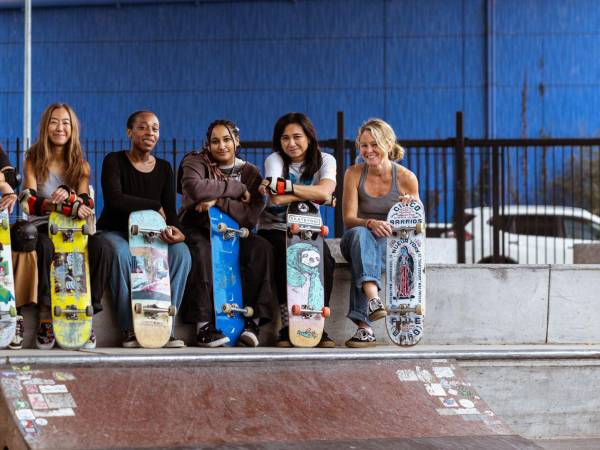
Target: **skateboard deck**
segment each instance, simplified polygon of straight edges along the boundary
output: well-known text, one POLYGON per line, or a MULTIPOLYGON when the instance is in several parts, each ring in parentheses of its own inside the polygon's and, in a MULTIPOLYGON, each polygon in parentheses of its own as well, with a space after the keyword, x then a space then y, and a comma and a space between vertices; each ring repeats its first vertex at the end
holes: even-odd
POLYGON ((213 294, 216 326, 229 340, 227 345, 232 346, 236 344, 245 326, 245 317, 250 317, 254 314, 252 307, 243 307, 242 284, 239 261, 239 239, 249 236, 249 230, 245 228, 240 228, 237 222, 227 214, 215 207, 209 208, 212 270, 213 278, 213 294))
POLYGON ((54 252, 50 270, 52 317, 53 327, 57 344, 64 349, 74 349, 81 348, 89 339, 92 327, 93 309, 91 305, 91 298, 87 244, 89 231, 85 220, 74 219, 57 212, 51 212, 49 219, 49 236, 54 246, 54 252))
POLYGON ((9 223, 9 215, 7 209, 0 212, 0 348, 7 347, 13 339, 16 329, 16 305, 15 300, 11 249, 11 245, 9 223))
POLYGON ((286 241, 287 253, 287 301, 289 317, 289 335, 291 344, 297 347, 313 347, 319 344, 323 331, 325 317, 329 317, 329 308, 324 306, 324 297, 323 236, 327 235, 328 229, 323 224, 318 208, 311 201, 293 202, 288 206, 286 219, 287 223, 287 237, 286 241))
POLYGON ((160 233, 166 226, 165 220, 158 212, 150 210, 132 212, 129 217, 129 246, 133 261, 130 277, 131 285, 131 298, 133 326, 138 343, 145 348, 161 348, 167 343, 171 334, 176 308, 171 303, 171 297, 170 278, 168 260, 168 244, 161 240, 160 233))
POLYGON ((386 318, 386 326, 389 337, 395 344, 403 346, 411 346, 417 344, 423 336, 424 328, 425 300, 425 223, 424 210, 420 201, 414 200, 406 204, 397 203, 390 210, 386 220, 391 224, 393 231, 392 236, 387 238, 386 259, 386 307, 388 314, 386 318))

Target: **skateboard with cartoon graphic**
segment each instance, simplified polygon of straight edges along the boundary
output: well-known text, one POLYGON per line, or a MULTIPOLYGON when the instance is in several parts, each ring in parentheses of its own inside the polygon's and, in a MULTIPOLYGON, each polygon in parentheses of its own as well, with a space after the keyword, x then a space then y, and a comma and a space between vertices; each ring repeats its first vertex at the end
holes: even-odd
POLYGON ((396 203, 389 211, 387 219, 392 228, 392 236, 387 238, 386 255, 386 309, 388 313, 386 317, 386 326, 389 337, 396 344, 402 346, 411 346, 417 344, 423 336, 424 328, 425 302, 425 223, 424 208, 420 201, 412 200, 407 203, 396 203))
POLYGON ((88 257, 88 238, 89 230, 85 220, 72 218, 57 212, 52 212, 49 217, 48 233, 54 247, 54 252, 50 269, 52 320, 56 341, 61 348, 68 349, 77 349, 83 347, 90 337, 92 325, 93 308, 91 304, 91 298, 88 257))
POLYGON ((212 263, 214 308, 215 314, 215 326, 229 339, 228 346, 235 345, 244 329, 246 317, 251 317, 254 312, 252 306, 243 307, 242 284, 239 259, 239 239, 248 237, 250 231, 246 228, 240 228, 237 222, 227 214, 216 207, 211 207, 208 212, 210 220, 211 259, 212 263))
POLYGON ((323 252, 324 238, 328 233, 328 228, 323 225, 322 218, 316 205, 309 201, 292 202, 288 207, 286 218, 287 225, 286 242, 287 277, 287 302, 289 317, 289 337, 292 345, 298 347, 314 347, 320 342, 324 327, 325 318, 330 315, 330 309, 324 305, 324 273, 323 252))
POLYGON ((168 245, 160 237, 162 230, 166 228, 165 220, 157 211, 149 210, 131 212, 129 219, 129 246, 133 261, 130 277, 131 287, 131 301, 133 326, 137 341, 143 348, 161 348, 169 341, 176 309, 171 303, 171 297, 170 278, 168 260, 168 245))
POLYGON ((11 248, 11 244, 9 224, 9 214, 7 209, 0 211, 0 349, 8 346, 13 339, 16 329, 16 317, 17 313, 15 300, 11 248))

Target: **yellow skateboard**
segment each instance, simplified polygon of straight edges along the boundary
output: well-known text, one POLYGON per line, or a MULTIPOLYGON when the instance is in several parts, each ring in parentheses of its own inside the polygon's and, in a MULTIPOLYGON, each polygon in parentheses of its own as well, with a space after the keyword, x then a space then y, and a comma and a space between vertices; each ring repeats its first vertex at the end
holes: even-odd
POLYGON ((74 349, 81 348, 89 339, 92 327, 93 308, 91 304, 91 298, 87 244, 89 231, 85 220, 74 219, 57 212, 51 212, 49 220, 49 235, 55 248, 50 272, 51 290, 52 318, 54 331, 58 345, 66 349, 74 349))

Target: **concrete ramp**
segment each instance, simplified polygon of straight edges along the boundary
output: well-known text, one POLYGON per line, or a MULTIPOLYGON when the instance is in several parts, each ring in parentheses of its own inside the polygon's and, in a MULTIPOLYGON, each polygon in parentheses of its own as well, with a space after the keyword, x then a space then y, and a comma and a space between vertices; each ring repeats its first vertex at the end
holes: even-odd
POLYGON ((156 447, 238 449, 481 449, 526 449, 540 448, 523 438, 514 435, 491 410, 452 361, 444 360, 332 360, 220 362, 192 364, 176 361, 155 366, 110 364, 104 365, 0 366, 0 444, 10 448, 131 448, 156 447))

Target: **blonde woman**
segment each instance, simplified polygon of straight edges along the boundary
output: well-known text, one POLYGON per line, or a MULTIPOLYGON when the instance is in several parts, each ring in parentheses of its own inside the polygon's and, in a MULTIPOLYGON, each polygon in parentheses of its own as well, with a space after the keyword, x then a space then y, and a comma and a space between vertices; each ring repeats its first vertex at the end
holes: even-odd
POLYGON ((378 292, 381 287, 381 275, 384 265, 386 237, 391 235, 392 230, 390 225, 386 220, 389 209, 399 201, 409 201, 414 198, 418 198, 418 182, 414 173, 395 162, 402 159, 404 152, 403 148, 397 144, 395 134, 390 125, 380 119, 369 119, 357 131, 356 145, 364 162, 354 165, 347 169, 344 179, 343 210, 343 219, 347 229, 340 243, 341 251, 350 264, 351 274, 350 304, 347 317, 358 326, 356 333, 346 342, 347 346, 357 348, 376 346, 376 340, 371 326, 371 322, 384 318, 387 314, 378 292))
MULTIPOLYGON (((84 159, 79 136, 79 121, 74 111, 69 105, 62 103, 48 105, 41 117, 38 139, 27 151, 25 157, 23 190, 19 197, 20 203, 30 222, 37 227, 38 233, 36 248, 37 255, 39 323, 36 341, 36 346, 40 349, 50 349, 56 344, 52 325, 50 309, 50 284, 49 275, 54 249, 53 245, 48 236, 48 219, 50 212, 56 210, 70 216, 85 219, 93 215, 94 202, 89 193, 90 166, 84 159)), ((91 235, 88 240, 88 247, 90 262, 92 303, 96 312, 101 310, 101 298, 107 281, 112 260, 112 249, 91 235)), ((96 348, 96 339, 93 329, 90 338, 85 348, 96 348)))

